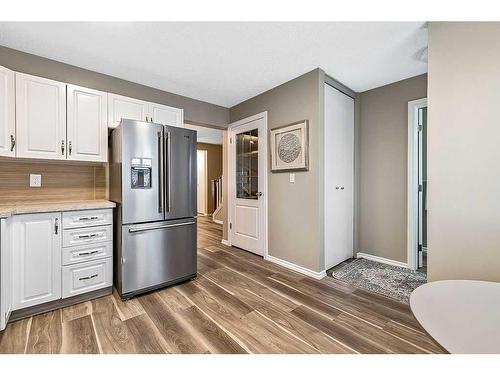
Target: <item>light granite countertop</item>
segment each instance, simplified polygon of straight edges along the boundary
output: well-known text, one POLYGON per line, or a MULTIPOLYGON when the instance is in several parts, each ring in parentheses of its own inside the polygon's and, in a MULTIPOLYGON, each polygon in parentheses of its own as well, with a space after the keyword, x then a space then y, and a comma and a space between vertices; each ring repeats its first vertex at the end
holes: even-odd
POLYGON ((6 218, 13 215, 20 214, 40 213, 84 210, 99 209, 113 208, 117 205, 115 203, 107 200, 82 200, 78 201, 69 201, 47 202, 36 202, 24 203, 6 204, 0 205, 0 218, 6 218))

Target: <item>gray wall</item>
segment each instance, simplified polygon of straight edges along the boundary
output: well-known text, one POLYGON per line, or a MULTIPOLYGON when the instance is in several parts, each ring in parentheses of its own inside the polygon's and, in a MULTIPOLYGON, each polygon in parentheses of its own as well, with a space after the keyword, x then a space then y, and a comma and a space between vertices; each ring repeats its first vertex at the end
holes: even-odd
POLYGON ((52 60, 0 46, 0 64, 12 70, 95 89, 171 106, 184 109, 185 121, 196 124, 206 124, 226 128, 229 121, 229 109, 224 107, 185 97, 113 77, 52 60))
POLYGON ((449 279, 480 279, 500 282, 500 122, 498 113, 500 106, 500 23, 440 23, 429 24, 428 159, 429 196, 428 201, 428 280, 449 279))
POLYGON ((237 105, 230 109, 230 121, 234 122, 264 111, 268 111, 268 128, 272 129, 290 123, 305 119, 309 120, 309 172, 296 172, 295 183, 289 183, 289 173, 269 173, 268 179, 269 189, 268 195, 269 205, 269 255, 276 257, 315 271, 322 271, 324 266, 323 246, 322 203, 323 188, 322 177, 322 145, 321 136, 323 132, 323 92, 324 74, 319 68, 237 105))
POLYGON ((357 150, 358 161, 358 194, 356 251, 374 255, 406 263, 407 253, 406 243, 407 229, 407 155, 408 101, 427 97, 427 74, 415 77, 364 92, 359 94, 359 146, 357 150))

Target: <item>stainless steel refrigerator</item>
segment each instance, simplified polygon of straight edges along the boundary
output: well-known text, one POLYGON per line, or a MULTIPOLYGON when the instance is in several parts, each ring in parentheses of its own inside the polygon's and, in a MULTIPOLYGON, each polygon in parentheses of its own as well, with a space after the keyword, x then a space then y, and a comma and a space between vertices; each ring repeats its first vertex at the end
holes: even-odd
POLYGON ((197 236, 196 207, 197 197, 196 132, 192 130, 133 120, 122 120, 120 124, 111 134, 112 153, 110 163, 110 199, 118 204, 115 210, 114 272, 115 285, 122 299, 196 277, 197 269, 197 236))

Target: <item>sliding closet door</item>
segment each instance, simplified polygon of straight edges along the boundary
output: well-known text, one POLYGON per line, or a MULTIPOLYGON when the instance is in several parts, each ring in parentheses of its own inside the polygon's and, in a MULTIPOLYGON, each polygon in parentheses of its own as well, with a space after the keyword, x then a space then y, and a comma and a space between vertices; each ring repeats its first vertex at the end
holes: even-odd
POLYGON ((325 201, 325 265, 328 269, 353 256, 353 230, 354 174, 354 100, 348 96, 330 86, 325 84, 325 131, 324 135, 325 201))

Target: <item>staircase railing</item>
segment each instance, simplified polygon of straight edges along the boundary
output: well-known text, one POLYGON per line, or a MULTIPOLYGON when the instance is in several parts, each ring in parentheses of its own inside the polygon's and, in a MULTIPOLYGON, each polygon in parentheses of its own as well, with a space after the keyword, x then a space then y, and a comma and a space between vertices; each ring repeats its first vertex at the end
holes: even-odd
POLYGON ((214 215, 219 210, 222 205, 223 194, 222 189, 222 176, 218 178, 211 181, 212 189, 211 187, 212 194, 212 198, 214 210, 214 215))

